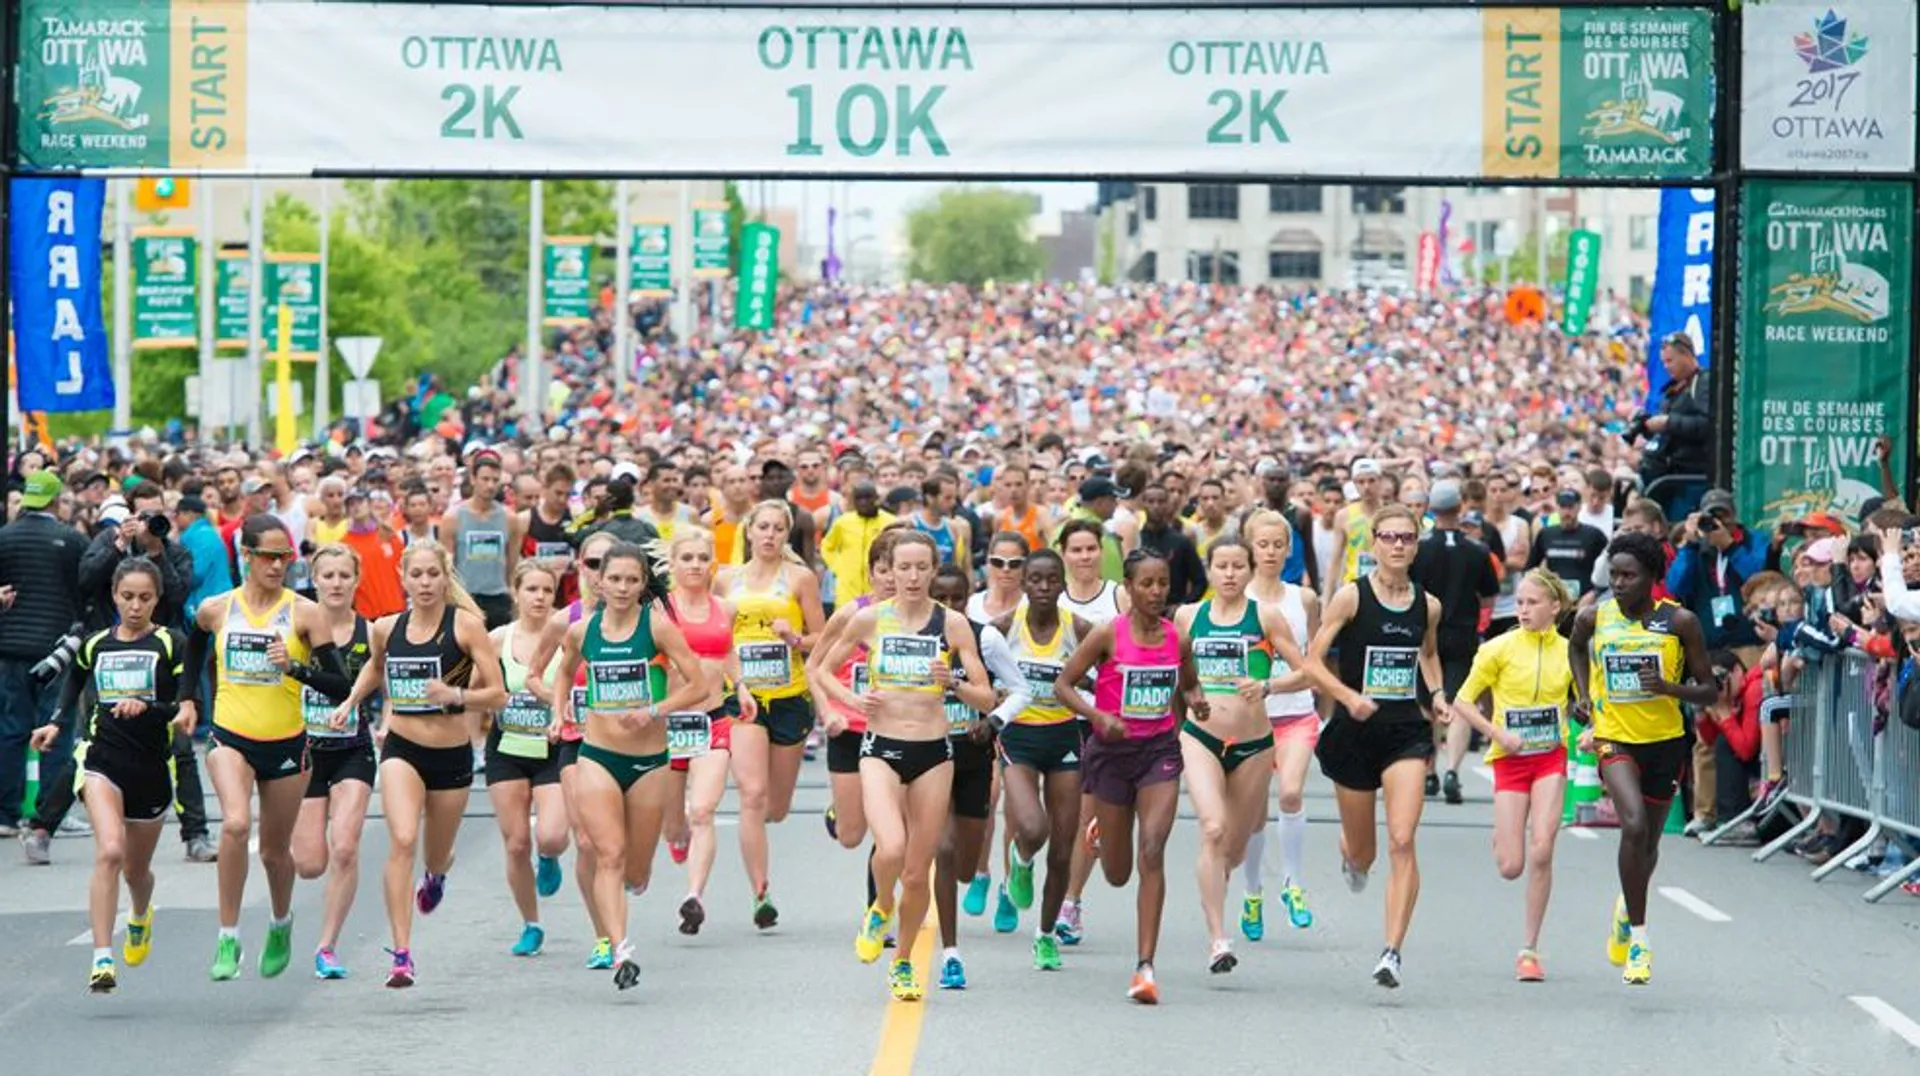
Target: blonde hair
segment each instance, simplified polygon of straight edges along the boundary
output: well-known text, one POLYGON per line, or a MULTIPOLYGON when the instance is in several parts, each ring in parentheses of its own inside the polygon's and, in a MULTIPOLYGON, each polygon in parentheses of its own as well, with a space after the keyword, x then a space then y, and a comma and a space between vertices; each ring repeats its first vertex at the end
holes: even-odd
POLYGON ((361 577, 363 565, 356 551, 341 543, 327 543, 316 550, 309 558, 309 571, 316 575, 321 561, 328 558, 341 557, 348 560, 356 578, 361 577))
MULTIPOLYGON (((581 541, 577 551, 582 560, 587 556, 588 547, 598 542, 610 548, 620 540, 612 533, 603 530, 595 532, 581 541)), ((583 609, 591 609, 596 603, 596 598, 586 574, 582 572, 578 579, 579 600, 583 609)))
POLYGON ((1293 526, 1281 513, 1270 508, 1263 507, 1255 510, 1247 517, 1242 527, 1242 532, 1250 544, 1255 531, 1260 528, 1272 526, 1281 528, 1287 548, 1290 552, 1293 541, 1293 526))
MULTIPOLYGON (((753 554, 751 536, 751 531, 758 517, 764 512, 770 510, 779 511, 785 533, 790 535, 793 528, 792 508, 787 502, 779 500, 763 500, 755 504, 747 513, 738 526, 743 535, 743 552, 750 561, 753 554)), ((796 564, 803 563, 797 553, 782 539, 783 560, 796 564)))
POLYGON ((403 577, 407 563, 418 554, 432 555, 440 567, 447 581, 447 604, 472 614, 484 621, 485 616, 465 587, 453 564, 450 552, 435 540, 420 540, 411 544, 401 556, 400 565, 403 577))
POLYGON ((657 538, 645 544, 644 548, 650 560, 653 574, 671 584, 671 564, 673 556, 681 547, 692 544, 700 544, 711 553, 715 553, 714 534, 698 525, 685 524, 675 528, 672 539, 657 538))
POLYGON ((520 612, 520 601, 518 593, 522 583, 527 577, 537 573, 547 575, 552 583, 556 599, 558 599, 562 573, 550 561, 531 558, 525 558, 518 562, 510 578, 510 594, 516 617, 520 612))
POLYGON ((1533 582, 1547 592, 1549 598, 1555 605, 1558 611, 1563 612, 1573 605, 1575 600, 1571 590, 1560 576, 1545 567, 1537 567, 1523 574, 1520 582, 1533 582))

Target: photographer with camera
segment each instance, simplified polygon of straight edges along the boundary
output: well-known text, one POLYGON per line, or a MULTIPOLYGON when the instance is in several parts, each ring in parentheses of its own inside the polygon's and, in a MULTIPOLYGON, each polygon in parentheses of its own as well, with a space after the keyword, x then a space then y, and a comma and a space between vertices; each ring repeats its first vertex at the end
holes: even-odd
POLYGON ((163 627, 183 628, 186 599, 192 590, 193 556, 172 536, 172 521, 165 512, 163 491, 156 483, 140 482, 126 493, 130 503, 126 519, 103 523, 79 564, 78 588, 87 603, 86 625, 93 632, 111 626, 115 618, 111 589, 114 572, 125 559, 138 555, 152 561, 161 572, 162 588, 160 603, 153 616, 154 622, 163 627))
POLYGON ((1768 536, 1748 529, 1736 521, 1733 499, 1726 490, 1710 489, 1700 501, 1700 511, 1688 517, 1682 527, 1678 551, 1668 571, 1667 585, 1674 598, 1700 617, 1709 649, 1734 649, 1747 667, 1756 662, 1761 642, 1742 606, 1741 591, 1744 582, 1767 569, 1768 536))
MULTIPOLYGON (((49 654, 82 616, 82 600, 73 584, 87 543, 85 537, 50 514, 64 488, 55 472, 43 469, 27 477, 22 494, 20 517, 0 529, 0 837, 22 834, 18 812, 24 796, 28 739, 34 730, 52 718, 62 690, 58 678, 42 683, 29 671, 49 654)), ((71 754, 71 735, 61 735, 45 753, 48 759, 63 759, 71 754)), ((45 802, 49 784, 42 780, 39 797, 45 802)))
POLYGON ((1636 414, 1625 435, 1629 443, 1646 438, 1639 469, 1644 489, 1661 505, 1668 519, 1679 519, 1693 513, 1708 487, 1712 464, 1714 425, 1710 380, 1702 375, 1692 338, 1683 332, 1672 333, 1662 341, 1661 359, 1669 378, 1656 412, 1636 414))

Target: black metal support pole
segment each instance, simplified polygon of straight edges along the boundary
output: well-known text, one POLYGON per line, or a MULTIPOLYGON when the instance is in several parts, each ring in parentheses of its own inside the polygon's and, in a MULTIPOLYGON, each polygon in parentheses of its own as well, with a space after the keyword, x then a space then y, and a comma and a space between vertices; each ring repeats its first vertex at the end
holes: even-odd
POLYGON ((1738 254, 1742 170, 1740 163, 1739 124, 1741 15, 1737 9, 1717 13, 1714 156, 1715 162, 1714 246, 1712 268, 1713 310, 1710 350, 1710 373, 1716 436, 1711 474, 1715 485, 1731 490, 1735 480, 1734 447, 1738 434, 1737 398, 1740 265, 1738 254))
MULTIPOLYGON (((17 157, 15 144, 16 116, 15 88, 19 34, 19 5, 8 3, 0 14, 0 333, 4 334, 10 361, 12 344, 12 300, 10 283, 11 259, 11 183, 17 157)), ((0 362, 0 474, 8 473, 16 434, 11 422, 12 409, 6 403, 12 392, 12 362, 0 362)))

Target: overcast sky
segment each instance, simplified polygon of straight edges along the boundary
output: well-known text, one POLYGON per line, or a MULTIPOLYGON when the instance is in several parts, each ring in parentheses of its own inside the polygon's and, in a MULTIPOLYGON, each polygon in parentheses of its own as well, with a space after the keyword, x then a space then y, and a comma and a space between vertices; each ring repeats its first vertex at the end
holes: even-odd
MULTIPOLYGON (((912 206, 950 183, 936 182, 854 181, 851 186, 850 204, 873 209, 875 236, 885 235, 901 221, 912 206)), ((848 183, 817 181, 774 181, 767 185, 772 189, 772 204, 801 208, 804 199, 811 218, 805 226, 811 240, 824 244, 825 207, 829 204, 830 188, 834 202, 840 201, 848 183)), ((1096 185, 1089 182, 1011 182, 1000 185, 1041 194, 1045 211, 1088 208, 1096 197, 1096 185)), ((753 206, 759 185, 749 180, 742 183, 742 194, 753 206)))

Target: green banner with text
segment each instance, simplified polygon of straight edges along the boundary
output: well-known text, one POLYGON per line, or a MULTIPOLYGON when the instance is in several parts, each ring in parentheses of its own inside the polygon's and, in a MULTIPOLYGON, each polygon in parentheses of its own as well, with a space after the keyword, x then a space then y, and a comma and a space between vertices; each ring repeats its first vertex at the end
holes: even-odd
POLYGON ((138 350, 196 346, 200 336, 196 292, 198 270, 196 241, 192 229, 145 228, 136 230, 131 239, 131 265, 133 277, 133 347, 138 350))
POLYGON ((629 288, 633 294, 648 297, 663 297, 672 295, 672 227, 666 221, 643 221, 633 225, 629 254, 629 288))
MULTIPOLYGON (((1903 440, 1909 428, 1912 344, 1910 295, 1914 193, 1911 184, 1893 182, 1752 180, 1743 185, 1734 485, 1742 520, 1758 528, 1825 509, 1857 523, 1863 502, 1882 493, 1878 442, 1884 437, 1903 440)), ((1904 482, 1904 452, 1894 456, 1895 483, 1904 482)))
POLYGON ((695 277, 724 277, 732 272, 732 257, 728 210, 724 204, 695 205, 692 211, 692 272, 695 277))
POLYGON ((779 272, 779 230, 771 225, 756 222, 745 225, 742 232, 743 262, 738 280, 735 309, 735 328, 764 331, 771 330, 774 322, 779 272))
POLYGON ((1591 315, 1598 288, 1601 251, 1601 235, 1584 229, 1570 232, 1563 323, 1563 333, 1572 336, 1584 333, 1591 315))
POLYGON ((594 295, 591 277, 592 239, 588 237, 550 237, 546 240, 543 266, 544 324, 550 327, 582 324, 591 319, 594 295))
POLYGON ((264 269, 264 299, 262 307, 263 352, 269 355, 277 354, 281 343, 278 338, 279 308, 284 303, 292 313, 290 355, 295 361, 315 361, 321 350, 321 306, 320 299, 322 267, 317 254, 267 254, 264 269))
POLYGON ((248 295, 251 285, 249 256, 246 250, 224 250, 216 253, 215 270, 216 346, 227 349, 246 349, 249 337, 249 312, 248 295))

